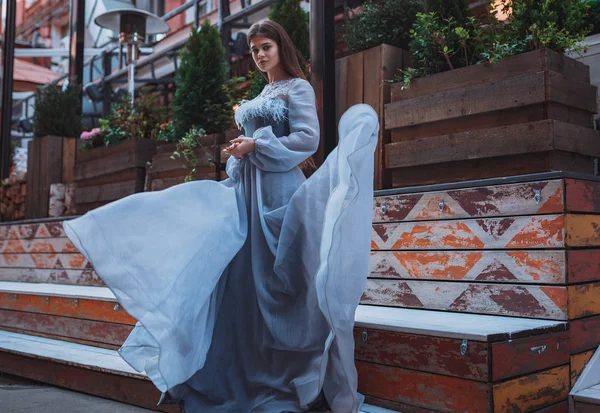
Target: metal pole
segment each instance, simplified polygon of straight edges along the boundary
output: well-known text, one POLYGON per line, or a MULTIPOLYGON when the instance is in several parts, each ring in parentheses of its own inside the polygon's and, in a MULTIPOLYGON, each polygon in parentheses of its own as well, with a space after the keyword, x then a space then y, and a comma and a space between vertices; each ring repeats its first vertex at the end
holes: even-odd
POLYGON ((6 17, 4 29, 3 56, 2 98, 2 105, 0 147, 0 178, 5 178, 9 176, 10 162, 11 137, 13 81, 14 67, 14 52, 16 21, 16 0, 6 0, 6 17))
POLYGON ((318 162, 322 163, 327 156, 335 147, 337 143, 336 118, 335 79, 335 44, 334 21, 334 2, 330 0, 312 0, 310 4, 310 46, 311 68, 311 82, 316 94, 316 106, 320 121, 321 129, 321 138, 319 148, 315 156, 318 162))
POLYGON ((79 85, 83 84, 84 50, 85 24, 85 0, 71 0, 70 9, 71 7, 70 20, 70 47, 69 70, 69 76, 71 84, 79 85))

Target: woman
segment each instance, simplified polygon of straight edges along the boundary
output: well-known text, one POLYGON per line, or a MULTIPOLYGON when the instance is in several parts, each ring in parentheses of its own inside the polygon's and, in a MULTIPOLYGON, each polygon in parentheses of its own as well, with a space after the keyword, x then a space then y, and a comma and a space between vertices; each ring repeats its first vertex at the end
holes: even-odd
POLYGON ((126 310, 139 321, 118 353, 137 371, 144 371, 163 394, 160 401, 180 401, 187 413, 307 412, 325 399, 334 413, 356 413, 359 407, 352 332, 355 310, 366 282, 371 233, 373 155, 379 126, 375 112, 366 105, 353 106, 343 117, 339 126, 340 144, 307 181, 297 165, 316 151, 320 135, 313 89, 304 78, 293 44, 280 25, 266 19, 251 27, 248 38, 254 60, 269 82, 259 97, 242 103, 234 116, 246 135, 233 141, 226 169, 230 178, 223 182, 194 181, 157 192, 136 194, 89 212, 84 216, 64 223, 66 234, 91 263, 126 310))

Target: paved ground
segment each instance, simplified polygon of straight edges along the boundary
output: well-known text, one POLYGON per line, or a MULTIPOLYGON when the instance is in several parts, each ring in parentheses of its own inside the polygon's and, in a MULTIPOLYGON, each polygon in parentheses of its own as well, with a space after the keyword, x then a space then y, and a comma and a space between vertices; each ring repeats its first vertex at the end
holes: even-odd
POLYGON ((153 411, 109 400, 33 382, 27 381, 13 377, 0 376, 0 412, 5 413, 149 413, 153 411))

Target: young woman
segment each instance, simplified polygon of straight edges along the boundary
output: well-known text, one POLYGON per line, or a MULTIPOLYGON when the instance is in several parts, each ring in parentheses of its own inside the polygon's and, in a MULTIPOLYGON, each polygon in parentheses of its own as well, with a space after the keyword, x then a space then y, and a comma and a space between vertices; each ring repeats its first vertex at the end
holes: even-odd
POLYGON ((242 103, 234 116, 246 135, 234 140, 227 150, 231 155, 226 167, 230 178, 222 182, 192 181, 163 191, 135 194, 63 223, 67 235, 92 264, 127 312, 139 321, 118 354, 137 371, 144 371, 162 393, 161 402, 181 402, 186 413, 274 413, 310 411, 326 402, 334 413, 357 413, 360 404, 354 360, 353 328, 355 311, 366 283, 371 235, 373 157, 379 125, 376 114, 368 105, 358 105, 348 110, 339 123, 339 145, 308 181, 297 166, 317 150, 320 135, 313 88, 304 78, 295 48, 280 25, 266 19, 251 27, 248 38, 254 60, 269 82, 258 98, 242 103))

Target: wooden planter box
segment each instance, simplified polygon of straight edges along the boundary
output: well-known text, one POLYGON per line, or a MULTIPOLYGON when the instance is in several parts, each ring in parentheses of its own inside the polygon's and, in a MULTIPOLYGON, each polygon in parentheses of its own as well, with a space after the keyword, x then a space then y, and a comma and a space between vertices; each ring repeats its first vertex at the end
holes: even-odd
POLYGON ((77 148, 77 138, 49 136, 35 138, 28 143, 28 162, 25 205, 25 215, 26 219, 48 217, 50 185, 54 183, 72 183, 74 179, 75 163, 77 148))
POLYGON ((494 65, 477 65, 414 80, 409 90, 402 90, 402 84, 392 85, 391 102, 386 107, 385 128, 391 132, 391 143, 386 146, 386 166, 391 172, 394 187, 467 180, 560 170, 594 174, 594 158, 600 156, 600 132, 592 130, 592 115, 597 112, 597 87, 590 85, 589 69, 586 65, 560 54, 547 50, 540 50, 505 59, 494 65))
POLYGON ((406 67, 409 61, 409 53, 401 49, 387 45, 383 45, 349 56, 336 60, 336 106, 338 123, 345 110, 358 103, 366 103, 373 107, 379 115, 380 125, 379 139, 375 154, 375 168, 374 189, 390 188, 391 183, 390 173, 384 169, 384 156, 385 145, 390 142, 390 132, 384 129, 385 119, 384 106, 390 102, 390 84, 385 81, 392 79, 399 69, 406 67))
MULTIPOLYGON (((146 191, 153 191, 162 190, 183 183, 190 170, 184 167, 186 164, 185 159, 181 158, 177 159, 170 159, 176 149, 176 144, 158 145, 156 155, 153 156, 151 165, 148 167, 147 174, 146 191)), ((197 172, 193 175, 195 180, 220 180, 220 147, 225 141, 225 134, 213 134, 203 137, 201 141, 202 147, 195 150, 198 159, 197 172), (213 160, 214 164, 211 166, 209 159, 213 160)))
POLYGON ((120 143, 86 151, 79 151, 75 169, 75 178, 77 185, 75 193, 75 202, 77 206, 77 212, 81 214, 97 207, 138 192, 142 192, 144 188, 146 162, 150 162, 156 151, 156 143, 149 139, 139 139, 137 140, 127 140, 120 143))

